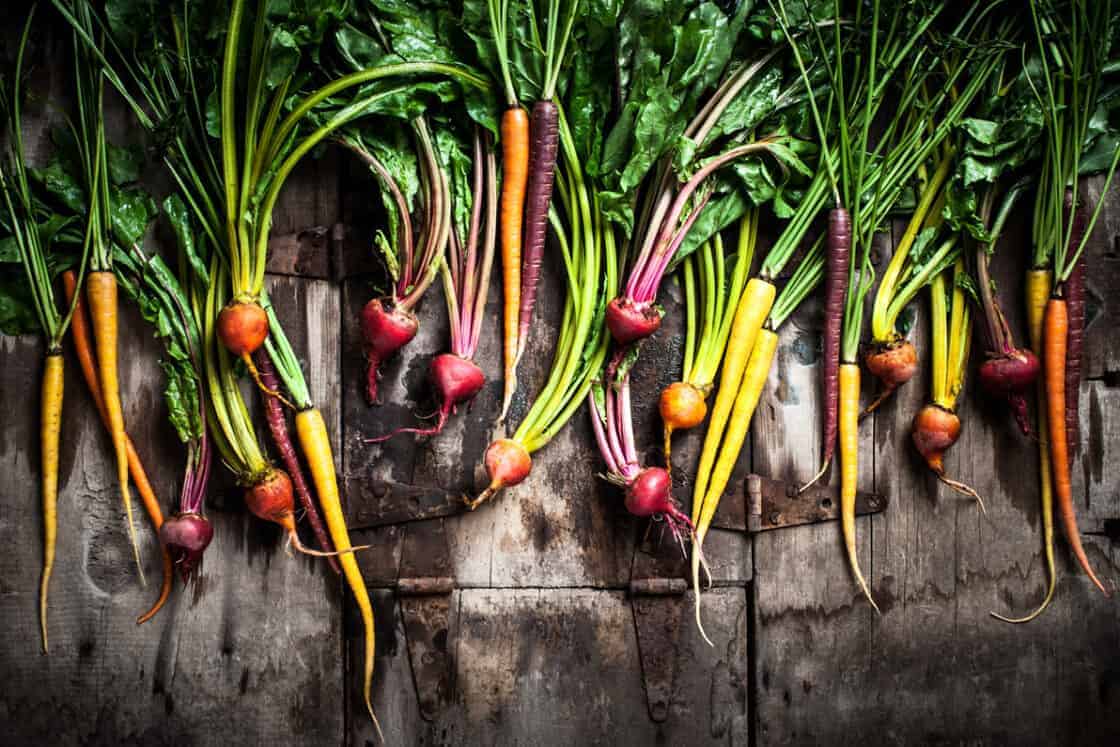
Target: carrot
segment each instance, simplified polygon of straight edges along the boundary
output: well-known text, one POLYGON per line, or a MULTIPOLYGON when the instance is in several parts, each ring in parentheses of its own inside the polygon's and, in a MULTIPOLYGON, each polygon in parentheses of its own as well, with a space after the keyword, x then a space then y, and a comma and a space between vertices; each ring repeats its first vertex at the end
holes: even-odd
POLYGON ((845 362, 839 366, 839 441, 841 472, 841 525, 845 548, 851 569, 861 589, 875 610, 879 611, 860 568, 856 550, 855 531, 855 503, 858 478, 858 434, 860 383, 860 369, 858 364, 845 362))
POLYGON ((531 139, 525 211, 525 237, 521 268, 518 340, 515 363, 520 360, 527 342, 543 257, 549 208, 554 182, 559 140, 559 113, 556 104, 550 100, 539 100, 533 105, 530 128, 531 139))
POLYGON ((1093 571, 1082 545, 1073 505, 1069 458, 1065 424, 1065 373, 1069 326, 1068 310, 1066 300, 1060 295, 1052 295, 1047 305, 1044 321, 1043 348, 1043 365, 1047 404, 1046 408, 1050 441, 1051 464, 1058 509, 1069 542, 1074 555, 1084 571, 1098 588, 1108 597, 1108 592, 1093 571))
MULTIPOLYGON (((1067 344, 1065 384, 1066 412, 1065 417, 1065 426, 1068 447, 1072 458, 1076 457, 1080 444, 1080 428, 1079 407, 1084 333, 1086 317, 1085 298, 1085 264, 1083 259, 1078 259, 1065 284, 1065 295, 1069 320, 1067 344)), ((1076 216, 1071 241, 1072 247, 1077 245, 1084 230, 1083 214, 1080 220, 1076 216)))
MULTIPOLYGON (((90 338, 89 326, 86 317, 85 306, 77 289, 77 280, 73 271, 69 270, 62 274, 67 301, 76 305, 71 319, 72 339, 85 382, 105 427, 110 430, 110 423, 97 375, 97 366, 90 338)), ((129 471, 135 484, 142 503, 156 532, 163 526, 164 518, 159 503, 134 445, 126 432, 126 449, 129 471)), ((160 590, 156 600, 148 610, 137 618, 137 623, 141 624, 151 619, 164 605, 169 597, 173 581, 173 563, 167 548, 161 544, 162 568, 162 578, 160 590)))
POLYGON ((47 613, 49 583, 54 563, 57 532, 57 515, 59 444, 64 387, 64 361, 61 350, 51 350, 47 353, 41 387, 40 441, 42 465, 42 484, 41 488, 44 522, 44 560, 40 588, 39 602, 41 634, 44 654, 48 652, 47 613))
POLYGON ((694 524, 698 523, 719 446, 738 394, 743 376, 755 344, 755 340, 773 304, 776 293, 774 284, 759 278, 752 278, 748 283, 738 304, 735 315, 720 377, 720 383, 702 450, 694 487, 691 519, 694 524))
MULTIPOLYGON (((755 336, 754 343, 739 387, 737 391, 718 459, 707 483, 706 493, 700 502, 694 496, 693 513, 699 512, 696 524, 695 551, 692 556, 692 569, 696 622, 702 636, 709 645, 713 645, 704 632, 700 616, 700 599, 699 574, 702 557, 701 549, 722 495, 726 487, 737 460, 770 370, 778 341, 778 335, 770 329, 760 329, 755 336)), ((721 393, 724 386, 721 380, 721 393)))
POLYGON ((366 707, 380 737, 384 740, 379 723, 374 713, 371 702, 371 686, 374 667, 375 632, 372 608, 367 590, 353 553, 347 551, 352 547, 341 504, 330 441, 324 421, 318 409, 311 408, 298 413, 295 419, 299 440, 313 478, 334 547, 341 553, 338 557, 345 578, 353 594, 363 622, 365 637, 363 680, 363 696, 366 707))
POLYGON ((840 359, 841 324, 843 317, 844 299, 848 284, 848 267, 850 259, 851 237, 851 218, 846 208, 838 207, 830 211, 829 218, 826 283, 825 294, 825 319, 823 335, 823 415, 823 456, 820 471, 804 486, 803 490, 816 483, 828 471, 833 457, 837 433, 837 401, 839 388, 838 371, 840 359))
POLYGON ((503 353, 504 383, 503 404, 500 417, 504 419, 517 386, 516 375, 521 287, 522 222, 528 172, 529 148, 529 121, 524 108, 513 106, 504 112, 501 122, 503 180, 501 192, 500 235, 504 294, 503 317, 503 329, 504 349, 503 353))
MULTIPOLYGON (((285 468, 292 480, 295 490, 321 550, 329 552, 332 548, 318 510, 312 498, 300 464, 291 441, 286 419, 279 397, 265 394, 264 399, 269 430, 285 468)), ((268 390, 279 391, 280 384, 275 368, 267 351, 262 349, 255 354, 262 382, 268 390)), ((336 556, 327 556, 328 563, 336 573, 341 573, 336 556)))
POLYGON ((115 275, 109 270, 90 272, 86 282, 86 286, 98 359, 98 373, 117 463, 117 477, 125 509, 131 543, 141 583, 145 582, 133 517, 131 496, 129 487, 126 436, 119 390, 117 358, 118 318, 117 284, 115 275))
MULTIPOLYGON (((1053 486, 1050 461, 1048 455, 1048 433, 1045 392, 1041 381, 1038 381, 1038 418, 1040 494, 1045 559, 1048 577, 1046 594, 1038 607, 1028 615, 1017 618, 1009 618, 994 612, 990 613, 994 618, 1011 623, 1026 623, 1038 617, 1047 607, 1051 601, 1056 587, 1053 535, 1053 486)), ((1030 269, 1027 274, 1026 283, 1027 313, 1031 348, 1039 357, 1042 353, 1043 323, 1047 304, 1052 288, 1052 272, 1048 269, 1030 269)))

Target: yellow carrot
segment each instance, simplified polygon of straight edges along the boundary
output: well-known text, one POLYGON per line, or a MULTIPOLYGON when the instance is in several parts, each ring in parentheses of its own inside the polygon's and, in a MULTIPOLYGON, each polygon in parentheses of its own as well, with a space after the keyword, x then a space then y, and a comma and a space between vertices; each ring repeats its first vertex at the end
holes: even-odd
POLYGON ((861 589, 875 610, 879 611, 861 571, 856 551, 855 522, 855 506, 858 477, 858 433, 860 385, 860 369, 858 364, 844 362, 839 366, 839 444, 841 468, 841 524, 845 548, 851 569, 861 589))
POLYGON ((736 401, 744 371, 754 347, 756 338, 773 305, 776 289, 770 282, 753 277, 748 283, 738 303, 719 380, 719 387, 701 454, 693 495, 691 518, 694 524, 698 523, 712 469, 728 418, 736 401))
POLYGON ((757 334, 732 410, 719 456, 700 509, 692 555, 692 572, 697 626, 703 638, 712 646, 702 627, 700 616, 700 600, 699 577, 702 544, 737 460, 769 373, 778 342, 778 334, 768 329, 762 329, 757 334))
POLYGON ((314 481, 325 521, 347 582, 353 594, 363 621, 365 637, 363 696, 369 714, 380 737, 384 740, 379 723, 374 713, 371 702, 371 686, 374 667, 375 635, 373 612, 367 589, 353 553, 346 551, 352 548, 342 508, 328 432, 321 414, 315 407, 300 411, 295 418, 298 437, 314 481))
POLYGON ((145 583, 133 518, 132 504, 129 486, 129 476, 125 427, 119 391, 117 356, 118 318, 117 284, 115 275, 110 271, 98 271, 89 273, 86 283, 91 317, 97 351, 99 376, 116 459, 118 481, 125 509, 130 538, 141 583, 145 583))
MULTIPOLYGON (((1038 391, 1038 423, 1037 430, 1039 454, 1040 497, 1043 529, 1044 551, 1048 579, 1046 594, 1037 608, 1027 616, 1012 618, 992 612, 993 617, 1009 623, 1026 623, 1038 617, 1047 607, 1051 601, 1056 587, 1056 573, 1054 559, 1053 530, 1053 495, 1047 431, 1048 427, 1045 399, 1040 379, 1038 391)), ((1025 290, 1030 344, 1033 351, 1041 360, 1043 327, 1046 306, 1052 291, 1052 272, 1048 269, 1032 269, 1027 273, 1025 290)))
POLYGON ((47 353, 41 387, 41 410, 40 429, 42 469, 42 497, 44 528, 44 559, 39 598, 41 632, 43 652, 48 653, 47 612, 48 588, 54 562, 57 531, 57 514, 59 443, 64 387, 64 361, 61 350, 52 350, 47 353))

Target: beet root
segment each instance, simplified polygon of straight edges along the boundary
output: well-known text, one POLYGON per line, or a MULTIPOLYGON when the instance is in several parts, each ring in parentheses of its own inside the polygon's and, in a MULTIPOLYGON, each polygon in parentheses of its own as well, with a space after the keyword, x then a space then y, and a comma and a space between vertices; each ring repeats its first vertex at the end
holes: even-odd
MULTIPOLYGON (((694 527, 690 518, 679 509, 672 495, 672 486, 670 474, 666 469, 659 467, 649 467, 642 469, 625 487, 625 505, 628 512, 635 516, 665 521, 674 538, 684 552, 684 536, 690 536, 696 548, 694 527)), ((707 573, 706 560, 704 566, 707 573)))
POLYGON ((356 546, 340 552, 328 552, 318 551, 305 547, 299 538, 296 526, 294 512, 295 506, 292 482, 287 473, 280 469, 270 468, 261 478, 247 488, 244 495, 245 502, 251 513, 263 520, 278 524, 284 529, 288 536, 289 544, 301 553, 318 557, 326 557, 368 549, 368 545, 356 546))
POLYGON ((184 582, 188 581, 200 565, 205 550, 213 539, 213 525, 203 516, 194 512, 175 514, 164 521, 159 530, 159 539, 167 549, 179 570, 184 582))
POLYGON ((224 347, 237 357, 250 355, 260 348, 269 333, 269 323, 267 313, 255 300, 234 300, 223 308, 219 314, 216 329, 217 335, 224 347))
POLYGON ((914 416, 911 433, 913 443, 931 471, 944 483, 958 492, 976 499, 982 512, 985 512, 983 501, 975 490, 961 482, 951 479, 946 475, 943 462, 945 453, 959 439, 961 428, 960 418, 953 412, 936 404, 927 404, 914 416))
POLYGON ((440 433, 446 424, 449 416, 459 405, 469 401, 475 397, 485 384, 485 377, 482 371, 473 361, 451 353, 445 353, 433 358, 429 371, 430 379, 438 394, 440 401, 436 424, 429 428, 399 428, 385 435, 366 440, 367 444, 382 442, 400 433, 411 433, 423 436, 430 436, 440 433))
POLYGON ((474 499, 464 499, 469 510, 473 510, 505 487, 509 487, 519 484, 529 475, 532 465, 531 457, 527 449, 520 443, 511 439, 498 439, 491 443, 484 456, 484 463, 491 481, 487 488, 474 499))
POLYGON ((989 358, 980 366, 978 375, 981 385, 991 394, 998 396, 1016 394, 1024 394, 1032 388, 1036 381, 1040 372, 1040 362, 1032 351, 1025 349, 1016 349, 1004 355, 989 358))
POLYGON ((645 338, 655 333, 659 328, 663 312, 656 304, 649 302, 636 302, 624 297, 617 297, 609 303, 606 310, 606 324, 614 340, 622 346, 645 338))
POLYGON ((687 382, 675 382, 664 389, 660 395, 659 404, 659 410, 663 421, 667 428, 675 429, 688 429, 698 426, 706 416, 707 412, 705 396, 698 388, 687 382))
POLYGON ((1032 430, 1027 410, 1026 394, 1032 389, 1040 373, 1040 361, 1029 349, 1015 349, 1006 354, 989 358, 980 366, 978 376, 981 386, 991 395, 997 397, 1005 397, 1019 428, 1024 435, 1031 436, 1032 430))
POLYGON ((882 390, 877 398, 864 410, 864 415, 871 413, 899 387, 909 381, 918 372, 918 360, 916 350, 913 344, 906 340, 897 340, 886 343, 875 343, 864 357, 864 365, 881 382, 882 390))
POLYGON ((367 363, 367 380, 366 395, 370 405, 377 402, 378 370, 382 362, 397 352, 416 335, 419 325, 417 317, 409 311, 393 304, 390 299, 375 299, 369 301, 362 310, 361 319, 361 328, 366 349, 367 363))

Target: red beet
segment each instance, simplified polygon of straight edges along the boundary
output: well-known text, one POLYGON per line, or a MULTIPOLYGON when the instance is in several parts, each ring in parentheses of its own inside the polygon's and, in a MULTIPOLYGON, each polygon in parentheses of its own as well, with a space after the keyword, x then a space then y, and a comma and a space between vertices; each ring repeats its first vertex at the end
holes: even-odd
POLYGON ((430 368, 430 378, 438 393, 440 405, 436 424, 430 428, 399 428, 386 435, 367 440, 370 444, 384 441, 399 433, 411 433, 427 436, 438 434, 444 427, 449 416, 457 406, 472 399, 485 384, 485 378, 480 368, 472 361, 452 353, 446 353, 433 358, 430 368))
POLYGON ((635 302, 625 297, 617 297, 610 302, 606 310, 606 324, 614 340, 622 346, 645 338, 655 333, 660 325, 663 311, 655 304, 647 302, 635 302))
POLYGON ((1027 349, 1017 349, 1005 355, 988 358, 979 368, 979 381, 986 391, 997 396, 1026 393, 1034 386, 1040 371, 1040 362, 1033 352, 1027 349))
POLYGON ((368 364, 367 371, 367 399, 372 404, 376 403, 378 369, 382 362, 395 353, 416 335, 419 325, 418 319, 409 311, 393 304, 387 299, 371 299, 363 309, 361 319, 362 332, 365 344, 368 364))
POLYGON ((927 404, 915 416, 912 423, 912 441, 930 469, 942 482, 955 490, 976 499, 983 511, 984 505, 979 495, 970 487, 958 481, 948 478, 945 472, 943 461, 945 452, 958 440, 961 428, 959 417, 953 412, 935 404, 927 404))
POLYGON ((160 541, 167 549, 179 569, 184 582, 188 581, 201 562, 205 550, 213 539, 213 526, 205 517, 196 513, 178 513, 166 519, 159 530, 160 541))
POLYGON ((626 487, 625 504, 628 512, 636 516, 646 518, 662 518, 667 522, 674 537, 683 547, 683 534, 694 536, 694 527, 689 517, 681 512, 672 497, 672 487, 670 474, 666 469, 659 467, 648 467, 641 470, 626 487))
POLYGON ((240 357, 251 354, 261 347, 268 334, 269 324, 267 313, 256 301, 243 301, 235 300, 223 308, 218 316, 216 332, 220 341, 234 355, 240 357))

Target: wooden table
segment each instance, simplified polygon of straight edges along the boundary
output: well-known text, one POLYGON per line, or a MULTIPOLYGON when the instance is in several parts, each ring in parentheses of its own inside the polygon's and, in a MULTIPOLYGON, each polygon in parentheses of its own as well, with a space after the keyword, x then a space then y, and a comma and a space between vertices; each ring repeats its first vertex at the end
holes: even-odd
MULTIPOLYGON (((376 203, 370 182, 332 153, 298 171, 278 208, 269 289, 333 433, 355 540, 375 547, 360 557, 379 623, 374 705, 392 744, 1116 744, 1120 734, 1120 607, 1093 590, 1058 537, 1059 587, 1050 610, 1028 626, 999 623, 988 612, 1024 613, 1044 593, 1035 445, 972 389, 964 399, 962 438, 947 459, 948 470, 986 496, 988 516, 929 477, 909 443, 908 422, 927 394, 926 371, 862 425, 863 488, 889 497, 889 509, 858 521, 859 555, 884 614, 876 617, 849 577, 835 521, 750 535, 745 525, 743 477, 750 471, 793 482, 807 479, 818 462, 818 301, 811 301, 788 323, 748 444, 708 545, 715 587, 704 595, 704 620, 715 647, 702 643, 692 621, 692 593, 680 594, 681 550, 625 513, 619 492, 595 477, 602 468, 584 411, 538 457, 530 480, 473 514, 459 514, 459 496, 474 489, 500 398, 497 283, 478 361, 493 380, 440 437, 422 442, 402 437, 379 447, 359 442, 433 408, 425 379, 428 357, 446 347, 446 313, 436 291, 422 305, 423 330, 404 355, 384 367, 381 407, 366 407, 356 313, 373 292, 370 226, 376 203)), ((0 645, 0 732, 9 744, 373 744, 376 738, 360 704, 360 627, 337 577, 321 561, 287 556, 281 532, 246 515, 239 492, 224 475, 215 481, 206 509, 217 530, 197 586, 177 590, 157 619, 137 628, 133 618, 152 601, 159 572, 157 549, 145 524, 143 554, 149 588, 138 585, 111 467, 110 445, 69 357, 59 516, 59 553, 51 593, 51 655, 39 655, 36 595, 41 561, 36 432, 41 341, 0 336, 0 613, 8 631, 0 645)), ((1114 190, 1089 251, 1090 319, 1082 400, 1084 452, 1074 468, 1074 495, 1090 558, 1112 585, 1120 569, 1120 479, 1113 459, 1120 459, 1120 200, 1114 190)), ((183 461, 161 401, 157 345, 132 309, 124 315, 121 360, 127 423, 166 506, 173 502, 183 461)), ((663 295, 671 315, 635 371, 638 441, 654 459, 660 440, 653 394, 676 376, 681 355, 681 292, 671 282, 663 295)), ((552 265, 541 293, 541 321, 523 366, 523 388, 510 417, 517 422, 547 370, 561 295, 552 265)), ((1023 297, 1012 254, 1027 243, 1025 216, 997 255, 995 272, 1005 299, 1023 297)), ((680 440, 677 496, 686 501, 699 437, 680 440)), ((928 350, 924 296, 913 335, 920 351, 928 350)), ((1025 335, 1017 302, 1007 308, 1020 340, 1025 335)), ((884 268, 892 243, 885 236, 876 263, 884 268)))

